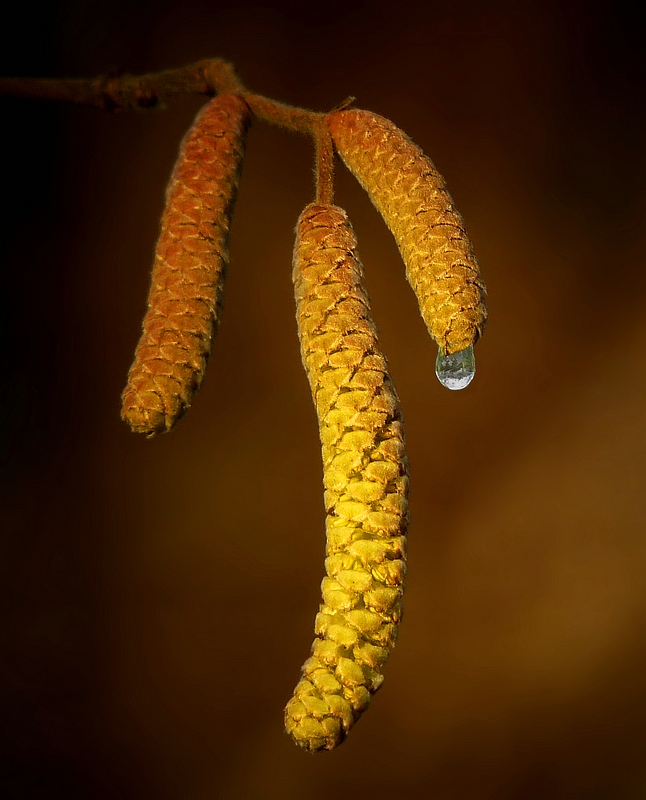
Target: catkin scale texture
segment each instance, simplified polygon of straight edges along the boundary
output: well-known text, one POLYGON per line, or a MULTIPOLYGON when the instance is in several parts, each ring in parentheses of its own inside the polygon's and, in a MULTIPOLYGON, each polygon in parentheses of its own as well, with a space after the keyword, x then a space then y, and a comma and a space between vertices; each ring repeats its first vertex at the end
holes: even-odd
POLYGON ((220 314, 224 281, 229 259, 229 231, 243 159, 246 130, 251 120, 251 111, 240 96, 226 94, 215 97, 201 110, 182 143, 179 157, 169 182, 152 272, 147 311, 143 321, 143 331, 122 397, 122 417, 134 431, 150 436, 169 431, 190 405, 194 394, 201 384, 220 314))
POLYGON ((406 267, 407 277, 418 299, 421 313, 431 335, 444 353, 455 353, 475 343, 483 331, 487 316, 484 284, 480 276, 479 267, 461 217, 455 208, 444 181, 429 158, 390 120, 365 110, 349 109, 329 114, 327 121, 337 152, 368 194, 394 235, 406 267))
POLYGON ((393 648, 402 611, 401 602, 405 572, 405 538, 408 521, 408 471, 399 403, 379 346, 367 296, 362 285, 362 267, 358 257, 356 240, 344 210, 332 205, 311 204, 303 212, 298 221, 293 270, 301 353, 317 412, 322 449, 326 515, 326 576, 322 583, 323 600, 315 624, 316 637, 310 658, 303 665, 301 678, 285 711, 285 727, 299 745, 311 751, 334 748, 343 740, 383 681, 381 668, 393 648))

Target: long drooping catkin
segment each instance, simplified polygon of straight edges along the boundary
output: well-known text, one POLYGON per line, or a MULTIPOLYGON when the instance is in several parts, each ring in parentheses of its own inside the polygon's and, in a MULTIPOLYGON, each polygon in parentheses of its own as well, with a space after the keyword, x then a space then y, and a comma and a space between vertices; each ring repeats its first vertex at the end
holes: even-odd
POLYGON ((220 314, 223 285, 229 258, 228 238, 244 152, 245 136, 252 114, 243 99, 235 95, 219 95, 202 109, 182 144, 179 157, 169 183, 157 246, 143 331, 122 397, 122 417, 134 431, 150 436, 170 430, 190 405, 194 394, 201 384, 220 314))
POLYGON ((356 240, 344 210, 334 206, 313 204, 304 209, 299 220, 294 255, 294 279, 301 351, 318 415, 323 458, 326 512, 326 577, 322 584, 323 601, 315 622, 316 636, 310 658, 305 662, 299 682, 285 712, 286 729, 298 744, 309 750, 332 749, 341 742, 383 681, 381 668, 394 645, 400 616, 405 568, 405 538, 408 516, 408 480, 401 414, 384 356, 380 352, 368 300, 362 285, 362 267, 356 251, 356 240))
POLYGON ((328 123, 338 154, 367 192, 394 235, 405 263, 408 279, 418 298, 421 312, 431 335, 445 354, 460 351, 477 342, 486 322, 485 288, 479 273, 479 267, 461 217, 455 208, 444 181, 429 158, 398 128, 386 118, 365 110, 352 109, 330 113, 328 123))

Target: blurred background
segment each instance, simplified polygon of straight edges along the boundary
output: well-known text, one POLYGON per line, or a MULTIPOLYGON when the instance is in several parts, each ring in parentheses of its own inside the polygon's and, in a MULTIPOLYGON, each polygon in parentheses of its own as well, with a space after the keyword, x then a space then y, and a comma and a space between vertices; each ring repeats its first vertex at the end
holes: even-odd
POLYGON ((646 92, 646 44, 643 26, 624 3, 543 0, 484 2, 212 2, 68 0, 39 9, 20 3, 0 34, 0 72, 6 76, 91 77, 116 69, 143 73, 220 55, 233 61, 250 89, 293 104, 326 111, 352 93, 358 104, 393 119, 431 156, 445 177, 474 241, 489 292, 490 326, 476 349, 478 373, 468 390, 451 394, 434 379, 435 348, 426 332, 390 233, 351 177, 339 167, 337 202, 348 210, 358 236, 374 313, 405 415, 412 478, 409 571, 405 620, 381 692, 341 749, 312 756, 300 751, 282 731, 282 712, 311 644, 324 556, 322 481, 316 421, 298 350, 290 272, 294 222, 313 196, 311 143, 258 122, 251 130, 234 226, 223 320, 202 391, 174 433, 151 441, 135 437, 119 419, 119 398, 140 330, 165 187, 180 141, 203 100, 183 98, 166 109, 122 115, 35 101, 0 99, 5 208, 2 214, 1 454, 0 796, 11 798, 125 799, 384 798, 451 800, 627 799, 646 798, 646 375, 646 92))

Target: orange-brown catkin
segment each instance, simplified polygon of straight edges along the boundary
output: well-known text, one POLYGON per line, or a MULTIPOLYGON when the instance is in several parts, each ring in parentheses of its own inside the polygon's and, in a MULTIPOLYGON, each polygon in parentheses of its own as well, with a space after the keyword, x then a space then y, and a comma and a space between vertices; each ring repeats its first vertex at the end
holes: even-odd
POLYGON ((368 300, 362 284, 362 267, 356 251, 356 240, 344 210, 331 205, 312 204, 304 210, 298 222, 294 258, 294 279, 301 350, 318 416, 323 458, 326 512, 326 577, 322 584, 323 601, 316 619, 312 654, 302 667, 302 677, 285 711, 285 727, 298 744, 310 751, 333 748, 342 741, 383 681, 382 667, 394 645, 400 617, 405 569, 405 536, 408 518, 408 481, 401 413, 385 360, 379 348, 368 300))
POLYGON ((143 331, 122 397, 122 417, 134 431, 150 436, 169 431, 190 405, 194 394, 201 384, 220 314, 222 290, 229 257, 228 241, 230 224, 243 160, 245 136, 252 115, 242 97, 226 94, 215 97, 201 111, 182 143, 179 157, 167 188, 165 209, 162 216, 143 331))
POLYGON ((407 277, 418 298, 421 312, 430 333, 443 353, 454 353, 474 344, 482 333, 486 320, 485 288, 479 273, 479 267, 461 217, 455 208, 444 181, 429 158, 398 128, 386 118, 365 110, 351 109, 330 113, 328 123, 338 154, 367 192, 394 235, 406 266, 407 277))

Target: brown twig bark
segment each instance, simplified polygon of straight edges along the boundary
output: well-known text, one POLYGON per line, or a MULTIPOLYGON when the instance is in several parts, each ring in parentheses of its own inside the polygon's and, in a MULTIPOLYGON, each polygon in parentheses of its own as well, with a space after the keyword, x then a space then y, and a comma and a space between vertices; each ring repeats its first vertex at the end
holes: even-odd
POLYGON ((0 78, 0 96, 41 99, 92 106, 111 111, 124 111, 153 108, 182 95, 193 94, 212 96, 224 93, 238 94, 243 96, 256 117, 291 131, 316 135, 325 114, 287 105, 248 91, 232 64, 223 59, 205 59, 180 68, 137 76, 126 73, 101 76, 97 78, 83 79, 0 78))
POLYGON ((200 94, 211 96, 221 93, 245 93, 245 88, 232 65, 224 59, 206 59, 184 67, 136 76, 125 73, 108 75, 89 79, 0 78, 0 95, 27 98, 44 99, 76 104, 89 105, 112 111, 120 111, 151 108, 178 96, 188 94, 200 94))

